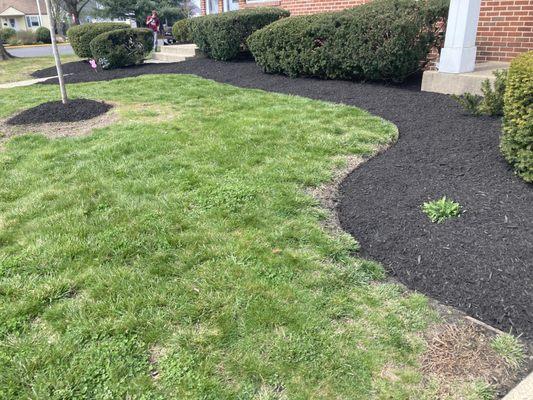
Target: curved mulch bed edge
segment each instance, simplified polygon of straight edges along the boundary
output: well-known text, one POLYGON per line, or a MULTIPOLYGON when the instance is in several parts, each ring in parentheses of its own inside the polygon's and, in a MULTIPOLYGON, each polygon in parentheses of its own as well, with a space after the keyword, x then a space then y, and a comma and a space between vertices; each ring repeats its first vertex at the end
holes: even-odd
POLYGON ((402 87, 382 85, 265 75, 253 62, 216 62, 204 58, 174 64, 144 65, 133 69, 115 70, 106 75, 80 70, 80 65, 67 64, 68 82, 80 82, 136 76, 146 73, 187 73, 245 88, 256 88, 356 106, 395 123, 401 132, 399 141, 380 155, 369 160, 351 173, 342 183, 337 207, 341 225, 361 243, 361 255, 382 262, 393 276, 409 287, 429 295, 446 304, 456 307, 481 320, 502 330, 520 334, 533 340, 533 186, 525 183, 514 175, 499 153, 498 146, 501 124, 499 119, 466 115, 449 96, 418 91, 420 83, 415 80, 402 87), (427 200, 439 198, 444 195, 458 201, 465 211, 460 217, 441 224, 432 224, 420 210, 420 205, 427 200))
POLYGON ((64 104, 60 101, 55 101, 43 103, 23 111, 6 120, 5 123, 8 125, 30 125, 43 123, 74 122, 85 121, 99 116, 104 114, 112 108, 111 104, 85 99, 73 99, 64 104))

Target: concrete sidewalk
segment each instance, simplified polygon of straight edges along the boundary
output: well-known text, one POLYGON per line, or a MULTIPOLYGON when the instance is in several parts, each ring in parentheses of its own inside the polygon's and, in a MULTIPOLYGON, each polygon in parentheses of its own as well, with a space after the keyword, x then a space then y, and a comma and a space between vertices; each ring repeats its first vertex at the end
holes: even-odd
POLYGON ((533 373, 531 373, 518 385, 510 392, 502 400, 533 400, 533 373))
POLYGON ((56 76, 50 76, 52 77, 41 78, 22 81, 12 82, 1 84, 0 85, 0 89, 7 89, 17 87, 29 86, 38 83, 51 79, 58 77, 56 76))

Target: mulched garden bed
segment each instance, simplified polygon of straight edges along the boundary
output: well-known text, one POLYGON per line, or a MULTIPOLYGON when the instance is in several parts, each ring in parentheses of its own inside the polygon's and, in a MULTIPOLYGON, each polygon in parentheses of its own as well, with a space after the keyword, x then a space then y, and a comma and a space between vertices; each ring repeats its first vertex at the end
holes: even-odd
MULTIPOLYGON (((106 81, 116 79, 131 77, 135 77, 148 74, 156 74, 177 73, 177 66, 179 63, 143 64, 120 69, 105 70, 99 69, 95 72, 90 66, 88 62, 82 61, 67 63, 63 65, 64 78, 66 83, 75 83, 99 81, 106 81)), ((57 75, 55 67, 51 67, 34 72, 31 75, 36 78, 44 78, 57 75)), ((44 81, 43 84, 49 84, 53 83, 57 84, 57 78, 44 81)))
POLYGON ((111 105, 101 102, 85 99, 73 99, 64 104, 60 101, 55 101, 44 103, 32 108, 25 110, 4 122, 8 125, 30 125, 42 123, 63 122, 76 122, 88 120, 104 114, 112 108, 111 105))
MULTIPOLYGON (((400 130, 400 140, 380 155, 369 160, 351 173, 341 184, 337 208, 342 226, 361 242, 361 255, 382 262, 393 276, 411 288, 429 295, 446 304, 454 306, 491 325, 533 340, 533 185, 528 185, 514 175, 499 153, 498 146, 501 124, 499 119, 466 115, 449 96, 419 92, 420 80, 414 79, 400 87, 377 84, 290 78, 265 74, 252 62, 217 62, 206 59, 197 59, 175 64, 154 64, 119 70, 95 73, 82 63, 66 64, 64 72, 74 74, 65 78, 70 83, 121 78, 156 73, 188 73, 241 87, 256 88, 356 106, 394 122, 400 130), (460 203, 465 211, 460 217, 441 224, 433 224, 420 210, 421 203, 444 195, 460 203)), ((44 69, 33 76, 54 75, 44 69)))

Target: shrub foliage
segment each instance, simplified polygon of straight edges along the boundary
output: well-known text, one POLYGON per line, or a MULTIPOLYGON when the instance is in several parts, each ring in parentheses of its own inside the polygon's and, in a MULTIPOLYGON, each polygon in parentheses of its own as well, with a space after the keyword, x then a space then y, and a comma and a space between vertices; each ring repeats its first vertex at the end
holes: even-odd
POLYGON ((369 3, 350 9, 339 12, 287 18, 272 24, 254 33, 248 40, 249 47, 257 62, 266 72, 286 74, 293 77, 300 75, 337 79, 357 79, 401 81, 421 68, 430 50, 439 39, 436 23, 447 16, 447 2, 436 0, 419 1, 413 0, 375 0, 369 3))
POLYGON ((459 96, 455 95, 452 96, 465 110, 474 115, 503 116, 504 100, 504 96, 506 88, 507 74, 507 70, 498 70, 494 72, 495 79, 493 84, 487 79, 482 82, 481 89, 483 96, 476 95, 471 93, 465 93, 459 96))
POLYGON ((4 28, 0 28, 0 43, 7 43, 9 39, 13 38, 16 34, 16 33, 15 29, 8 27, 4 28))
POLYGON ((193 19, 190 24, 191 36, 194 43, 209 57, 218 60, 228 60, 236 58, 241 51, 247 51, 247 45, 246 40, 252 33, 282 18, 290 16, 289 12, 278 8, 260 7, 213 15, 209 15, 193 19))
POLYGON ((503 154, 507 160, 514 168, 519 175, 527 182, 533 182, 533 50, 519 56, 512 62, 508 73, 507 86, 504 98, 504 107, 503 134, 501 138, 501 149, 503 154))
POLYGON ((103 69, 110 69, 139 64, 149 55, 153 48, 153 34, 151 30, 143 28, 141 29, 129 29, 120 29, 103 33, 94 38, 90 44, 91 51, 93 57, 103 69))
POLYGON ((30 30, 24 30, 20 31, 17 31, 15 36, 9 39, 8 43, 12 45, 26 45, 35 44, 36 42, 36 35, 34 31, 30 30))
POLYGON ((37 42, 47 43, 51 43, 51 33, 49 29, 45 27, 41 26, 35 31, 36 39, 37 42))
POLYGON ((81 58, 91 58, 92 54, 90 46, 91 41, 97 36, 103 33, 119 29, 128 29, 129 25, 122 23, 109 23, 99 23, 79 25, 71 27, 67 32, 70 43, 76 55, 81 58))
POLYGON ((173 25, 172 32, 173 36, 177 43, 189 43, 192 41, 190 31, 190 19, 183 19, 178 21, 173 25))

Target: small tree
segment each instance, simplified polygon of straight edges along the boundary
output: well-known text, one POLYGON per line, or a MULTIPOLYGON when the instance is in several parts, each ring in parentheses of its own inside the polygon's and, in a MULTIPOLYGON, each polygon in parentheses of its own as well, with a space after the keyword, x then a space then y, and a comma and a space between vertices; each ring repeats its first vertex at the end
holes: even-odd
MULTIPOLYGON (((52 49, 56 66, 57 73, 60 87, 61 98, 63 104, 66 104, 68 100, 65 86, 64 79, 61 62, 57 45, 55 31, 52 30, 51 37, 52 49)), ((45 0, 46 8, 48 15, 52 15, 51 13, 52 7, 51 0, 45 0)))
POLYGON ((88 4, 90 0, 59 0, 59 6, 65 10, 72 17, 72 21, 74 25, 80 25, 80 14, 84 7, 88 4))

